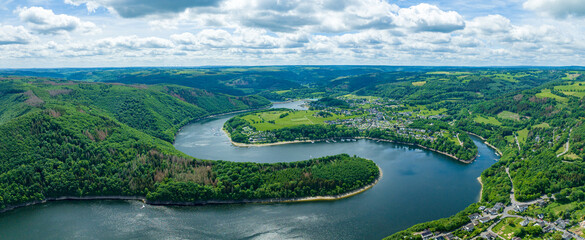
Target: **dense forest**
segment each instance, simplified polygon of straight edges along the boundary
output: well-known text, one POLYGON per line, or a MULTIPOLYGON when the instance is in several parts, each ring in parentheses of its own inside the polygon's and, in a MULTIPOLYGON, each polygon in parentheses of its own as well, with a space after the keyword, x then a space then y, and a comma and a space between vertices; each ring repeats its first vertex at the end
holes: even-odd
MULTIPOLYGON (((410 118, 403 122, 403 130, 362 129, 334 124, 295 125, 271 130, 263 138, 273 141, 370 137, 417 144, 450 153, 462 159, 472 158, 477 150, 467 133, 482 137, 502 154, 501 159, 482 173, 483 193, 479 202, 451 217, 417 225, 388 237, 392 239, 416 238, 415 233, 427 229, 434 231, 452 231, 469 222, 467 215, 477 211, 477 206, 493 206, 497 201, 508 205, 513 184, 516 200, 526 201, 549 195, 556 205, 582 206, 584 201, 585 169, 585 76, 582 68, 492 68, 337 66, 275 66, 271 67, 221 67, 172 69, 166 68, 4 70, 0 85, 0 202, 3 207, 59 196, 134 195, 147 197, 151 201, 172 201, 195 202, 213 199, 287 198, 327 194, 333 195, 360 187, 373 181, 378 173, 373 162, 356 157, 341 155, 289 164, 263 164, 210 161, 191 158, 175 150, 170 143, 180 127, 191 121, 215 114, 266 107, 270 99, 279 101, 304 98, 320 98, 312 107, 318 120, 357 108, 356 115, 369 113, 377 98, 386 101, 378 108, 386 113, 393 112, 388 121, 396 121, 399 115, 411 114, 410 118), (394 133, 407 129, 433 133, 433 141, 410 138, 394 133), (356 107, 352 101, 340 101, 360 97, 364 107, 356 107), (332 108, 342 109, 336 112, 324 112, 332 108)), ((251 140, 241 132, 254 130, 254 125, 239 115, 224 125, 234 141, 245 143, 251 140)), ((549 216, 568 216, 573 222, 582 221, 579 215, 564 210, 549 216)))
POLYGON ((202 90, 160 85, 150 87, 144 86, 95 83, 78 83, 39 78, 16 78, 2 79, 0 138, 0 209, 63 196, 83 197, 100 196, 141 196, 152 202, 195 202, 210 200, 278 199, 325 195, 336 195, 348 192, 372 183, 379 175, 378 168, 372 161, 346 155, 339 155, 292 163, 261 164, 251 163, 238 163, 195 159, 175 150, 171 143, 178 128, 190 121, 204 117, 211 114, 266 106, 269 102, 259 96, 235 97, 219 94, 209 94, 202 90), (204 94, 203 99, 196 100, 197 94, 204 94))

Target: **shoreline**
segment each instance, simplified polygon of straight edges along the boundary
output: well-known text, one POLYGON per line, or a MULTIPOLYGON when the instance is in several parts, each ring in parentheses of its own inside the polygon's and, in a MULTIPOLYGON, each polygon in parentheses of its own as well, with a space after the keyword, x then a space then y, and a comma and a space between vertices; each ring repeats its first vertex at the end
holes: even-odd
POLYGON ((59 197, 47 198, 43 200, 39 200, 10 206, 0 210, 0 214, 6 212, 14 210, 20 208, 39 204, 43 204, 48 202, 67 201, 77 201, 100 200, 132 200, 141 201, 146 203, 146 198, 141 196, 126 196, 114 195, 112 196, 85 196, 81 197, 73 196, 63 196, 59 197))
POLYGON ((468 134, 472 135, 481 139, 484 143, 485 144, 489 147, 496 151, 496 152, 501 158, 503 155, 503 154, 499 149, 488 142, 487 141, 485 138, 479 135, 475 134, 471 132, 465 132, 468 134))
POLYGON ((318 201, 333 201, 342 199, 357 195, 366 191, 370 189, 378 183, 382 177, 383 173, 380 167, 376 165, 379 170, 379 174, 377 178, 371 183, 358 189, 345 193, 336 195, 324 196, 319 196, 296 198, 268 199, 253 199, 231 200, 210 200, 194 202, 182 202, 160 201, 151 201, 153 202, 146 201, 146 203, 150 205, 161 206, 192 206, 211 205, 234 204, 252 204, 287 203, 307 202, 318 201))
POLYGON ((64 201, 77 201, 100 200, 140 201, 146 204, 156 206, 194 206, 211 205, 228 204, 273 203, 291 203, 300 202, 323 201, 333 201, 346 198, 360 194, 370 189, 380 181, 383 175, 382 169, 376 164, 379 170, 379 175, 372 183, 352 191, 336 195, 324 196, 319 196, 296 198, 270 199, 253 199, 231 200, 208 200, 196 202, 183 202, 161 201, 148 201, 144 196, 121 196, 117 195, 111 196, 86 196, 82 197, 70 196, 64 196, 53 198, 47 198, 43 200, 39 200, 20 204, 8 207, 0 210, 0 214, 20 208, 51 202, 64 201))
MULTIPOLYGON (((397 144, 408 145, 417 147, 444 155, 463 163, 468 164, 472 163, 477 157, 479 153, 472 158, 468 160, 461 159, 449 153, 440 151, 435 149, 424 146, 419 144, 413 143, 402 142, 393 140, 382 139, 367 137, 354 137, 354 139, 365 139, 375 141, 380 141, 393 143, 397 144)), ((239 147, 261 147, 281 145, 290 144, 302 143, 317 142, 322 142, 326 140, 303 140, 287 141, 271 143, 253 144, 241 143, 235 142, 231 139, 230 135, 226 130, 222 128, 228 137, 232 145, 239 147)))
POLYGON ((177 129, 178 130, 174 133, 174 137, 172 143, 174 146, 178 133, 181 132, 184 127, 194 123, 197 122, 208 119, 225 115, 241 113, 251 111, 261 110, 264 109, 268 109, 274 105, 271 102, 270 104, 257 108, 253 108, 240 110, 228 112, 213 114, 191 120, 187 122, 177 129))
POLYGON ((329 201, 342 199, 354 196, 364 192, 370 189, 376 185, 382 178, 383 176, 383 172, 381 168, 376 164, 379 170, 379 174, 377 178, 371 183, 358 189, 354 190, 350 192, 334 196, 326 196, 306 197, 302 198, 293 200, 291 201, 283 201, 286 202, 299 202, 320 201, 329 201))
POLYGON ((481 201, 483 194, 483 187, 484 187, 481 176, 480 175, 477 179, 481 186, 479 199, 478 202, 482 202, 481 201))

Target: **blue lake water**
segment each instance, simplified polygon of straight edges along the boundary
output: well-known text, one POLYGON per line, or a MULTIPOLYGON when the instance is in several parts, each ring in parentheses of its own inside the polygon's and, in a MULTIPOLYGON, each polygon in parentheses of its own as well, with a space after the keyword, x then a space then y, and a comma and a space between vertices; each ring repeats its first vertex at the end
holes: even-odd
MULTIPOLYGON (((480 189, 477 177, 498 159, 494 152, 479 140, 474 138, 480 154, 476 161, 470 164, 464 164, 433 152, 395 144, 364 140, 353 142, 323 143, 307 143, 261 147, 243 148, 232 146, 221 128, 230 115, 197 122, 184 127, 178 135, 174 145, 179 150, 198 158, 219 160, 269 162, 295 161, 335 154, 346 153, 371 159, 379 165, 384 175, 378 184, 364 193, 345 199, 334 201, 295 203, 219 205, 186 207, 147 206, 141 210, 142 203, 135 201, 74 201, 54 202, 17 209, 0 215, 0 239, 379 239, 418 223, 449 216, 478 200, 480 189)), ((302 109, 298 101, 274 106, 302 109)))

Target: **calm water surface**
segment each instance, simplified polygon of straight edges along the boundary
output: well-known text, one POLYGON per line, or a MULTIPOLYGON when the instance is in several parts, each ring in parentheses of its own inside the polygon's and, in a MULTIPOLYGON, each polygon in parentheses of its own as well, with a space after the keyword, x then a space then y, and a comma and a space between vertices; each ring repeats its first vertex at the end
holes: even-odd
MULTIPOLYGON (((183 207, 147 206, 141 210, 142 203, 135 201, 77 201, 55 202, 17 209, 0 215, 0 239, 379 239, 417 223, 452 215, 479 199, 480 185, 476 179, 482 171, 494 163, 498 156, 478 139, 473 139, 479 148, 480 156, 474 163, 466 165, 429 151, 388 143, 365 140, 354 142, 322 143, 309 143, 262 147, 241 148, 232 146, 220 127, 232 115, 227 115, 218 118, 205 120, 185 127, 178 135, 175 144, 176 149, 198 158, 237 161, 271 162, 294 161, 341 153, 353 154, 374 160, 385 173, 380 182, 370 190, 356 196, 338 201, 277 204, 247 204, 183 207)), ((303 109, 298 101, 274 106, 303 109)))

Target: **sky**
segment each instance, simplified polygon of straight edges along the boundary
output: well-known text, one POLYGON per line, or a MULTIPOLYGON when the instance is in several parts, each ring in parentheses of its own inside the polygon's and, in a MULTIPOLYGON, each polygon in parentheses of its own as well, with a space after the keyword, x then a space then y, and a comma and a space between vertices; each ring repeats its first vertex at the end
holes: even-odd
POLYGON ((233 65, 377 65, 457 66, 585 66, 585 0, 400 0, 396 1, 376 0, 108 0, 0 0, 0 68, 117 67, 158 66, 167 67, 233 65))

